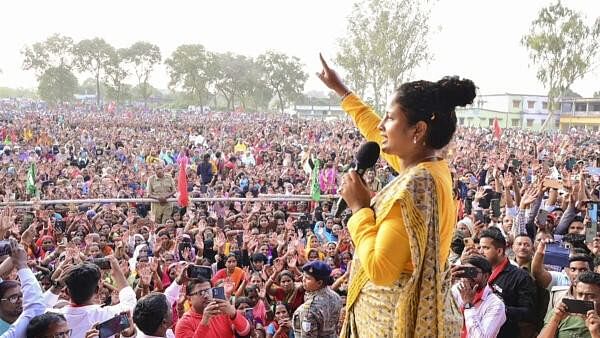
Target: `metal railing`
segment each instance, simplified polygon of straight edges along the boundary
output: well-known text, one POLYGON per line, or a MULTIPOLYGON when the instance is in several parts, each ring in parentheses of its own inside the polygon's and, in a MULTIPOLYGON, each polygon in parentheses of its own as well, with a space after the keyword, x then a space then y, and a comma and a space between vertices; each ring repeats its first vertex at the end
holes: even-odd
MULTIPOLYGON (((157 200, 149 198, 103 198, 101 199, 73 199, 51 200, 27 201, 18 201, 0 202, 0 207, 12 206, 22 208, 28 208, 36 205, 58 205, 56 204, 69 205, 93 204, 102 203, 157 203, 157 200)), ((190 202, 221 202, 234 201, 245 202, 284 202, 291 201, 295 202, 308 201, 313 201, 311 195, 293 195, 271 194, 262 194, 257 197, 248 198, 232 197, 224 197, 222 198, 210 197, 190 198, 190 202)), ((336 195, 321 195, 321 200, 333 200, 339 197, 336 195)), ((177 202, 177 198, 171 198, 166 201, 172 203, 177 202)))

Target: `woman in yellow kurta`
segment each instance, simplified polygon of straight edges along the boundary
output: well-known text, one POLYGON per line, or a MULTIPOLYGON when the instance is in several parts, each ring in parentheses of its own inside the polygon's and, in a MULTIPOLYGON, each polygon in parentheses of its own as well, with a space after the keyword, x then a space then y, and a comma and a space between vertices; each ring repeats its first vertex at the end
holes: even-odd
POLYGON ((352 267, 346 314, 342 337, 459 337, 463 319, 454 305, 449 291, 450 277, 446 263, 456 217, 452 193, 452 181, 447 161, 436 156, 437 152, 449 143, 456 129, 455 107, 471 103, 475 96, 475 87, 472 81, 455 78, 445 78, 437 82, 420 81, 403 84, 396 92, 383 120, 345 87, 336 73, 330 69, 322 58, 323 71, 318 75, 324 83, 342 97, 342 108, 351 116, 365 138, 381 145, 383 158, 400 174, 371 200, 368 188, 354 171, 344 176, 340 192, 353 212, 348 228, 355 247, 355 257, 352 267))

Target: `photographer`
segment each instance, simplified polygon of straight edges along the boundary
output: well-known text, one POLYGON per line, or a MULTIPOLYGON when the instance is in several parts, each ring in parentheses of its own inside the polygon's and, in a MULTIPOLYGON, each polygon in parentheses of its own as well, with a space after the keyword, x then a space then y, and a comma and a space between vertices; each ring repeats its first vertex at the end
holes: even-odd
POLYGON ((453 277, 461 280, 452 287, 452 293, 464 316, 465 322, 462 335, 466 337, 474 338, 479 337, 496 337, 501 327, 506 320, 506 310, 503 302, 493 291, 487 284, 492 270, 491 264, 484 258, 480 256, 470 256, 463 263, 463 265, 454 267, 452 271, 453 277), (465 276, 469 270, 476 272, 470 276, 465 276))
MULTIPOLYGON (((590 337, 597 337, 598 325, 596 318, 597 316, 597 309, 589 310, 582 314, 574 312, 576 309, 569 308, 564 302, 560 302, 547 315, 545 321, 545 326, 537 338, 551 338, 564 336, 579 337, 583 338, 590 337), (592 328, 596 332, 593 336, 591 332, 592 328)), ((600 300, 600 274, 588 271, 580 274, 577 278, 577 282, 575 285, 573 299, 580 301, 591 301, 596 305, 600 300)))
MULTIPOLYGON (((97 323, 105 321, 123 312, 132 311, 135 306, 137 301, 134 290, 128 284, 116 258, 110 255, 109 259, 112 277, 118 290, 119 304, 111 306, 103 306, 96 304, 97 294, 100 290, 99 285, 101 275, 101 271, 97 265, 87 262, 82 263, 69 268, 64 273, 64 282, 66 285, 66 293, 70 297, 71 305, 65 307, 55 312, 62 312, 70 324, 73 337, 84 337, 85 333, 97 323)), ((54 296, 49 305, 54 305, 58 300, 58 294, 52 294, 54 296)))

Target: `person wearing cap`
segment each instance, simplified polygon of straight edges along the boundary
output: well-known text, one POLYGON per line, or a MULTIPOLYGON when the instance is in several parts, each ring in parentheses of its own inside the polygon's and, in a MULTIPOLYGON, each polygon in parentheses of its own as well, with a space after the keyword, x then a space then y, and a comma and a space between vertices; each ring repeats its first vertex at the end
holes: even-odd
POLYGON ((307 264, 302 268, 303 274, 303 286, 305 290, 305 301, 294 313, 292 319, 292 325, 295 338, 301 338, 310 337, 329 338, 338 337, 338 326, 342 305, 340 297, 328 287, 334 282, 331 276, 331 269, 329 265, 321 261, 314 261, 307 264))
POLYGON ((452 294, 457 303, 460 307, 465 319, 461 335, 461 337, 496 337, 501 327, 506 320, 506 309, 502 300, 496 295, 488 284, 489 278, 492 272, 492 265, 482 256, 475 255, 469 257, 459 266, 454 267, 452 271, 453 277, 458 279, 452 288, 452 294), (466 271, 474 268, 476 273, 473 275, 465 275, 466 271))

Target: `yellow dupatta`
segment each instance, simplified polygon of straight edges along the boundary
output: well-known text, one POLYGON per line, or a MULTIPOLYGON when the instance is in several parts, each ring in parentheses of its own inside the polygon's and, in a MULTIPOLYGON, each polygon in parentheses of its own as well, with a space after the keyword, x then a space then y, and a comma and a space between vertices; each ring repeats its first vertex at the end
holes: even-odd
MULTIPOLYGON (((462 319, 449 291, 450 283, 446 259, 440 259, 440 233, 443 228, 444 236, 450 235, 456 219, 456 213, 452 197, 452 183, 446 161, 421 163, 403 172, 377 195, 373 201, 373 207, 376 213, 376 227, 387 217, 394 204, 398 203, 401 213, 401 218, 408 235, 413 270, 401 284, 396 298, 390 298, 389 301, 395 301, 394 336, 401 337, 453 337, 457 335, 462 325, 462 319), (408 186, 416 174, 424 169, 430 174, 435 188, 433 221, 426 224, 420 211, 408 186)), ((352 307, 369 281, 369 277, 358 261, 354 264, 347 299, 347 313, 343 337, 349 335, 348 328, 352 307)))

